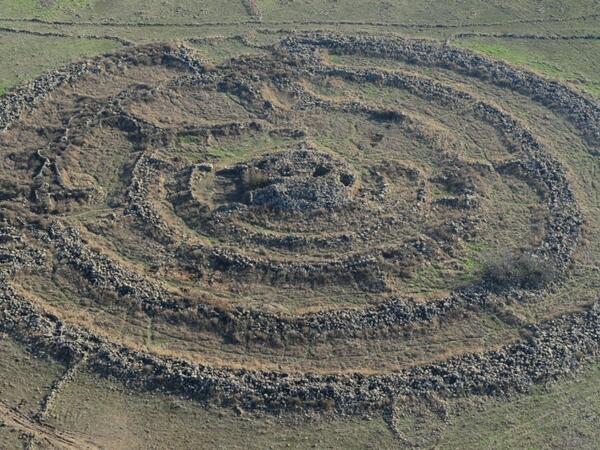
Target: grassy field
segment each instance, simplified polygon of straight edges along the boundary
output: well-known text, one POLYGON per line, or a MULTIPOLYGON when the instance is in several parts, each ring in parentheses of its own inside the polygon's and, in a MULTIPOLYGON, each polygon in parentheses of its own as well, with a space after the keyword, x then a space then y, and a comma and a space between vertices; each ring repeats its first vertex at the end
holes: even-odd
MULTIPOLYGON (((395 449, 399 446, 380 415, 367 418, 335 418, 331 417, 239 415, 228 409, 205 408, 193 402, 160 394, 149 394, 130 391, 121 384, 81 371, 65 387, 49 412, 46 423, 56 432, 86 437, 87 441, 101 448, 120 449, 183 449, 187 448, 210 449, 220 448, 235 449, 395 449)), ((530 449, 573 448, 594 449, 600 436, 600 366, 596 364, 570 379, 544 387, 537 388, 530 393, 503 400, 490 399, 450 401, 444 402, 446 416, 441 418, 425 407, 410 408, 394 421, 404 440, 424 448, 451 449, 530 449)), ((0 341, 3 357, 0 361, 0 375, 3 380, 2 401, 24 413, 34 411, 51 383, 65 369, 51 361, 32 357, 16 342, 4 336, 0 341)), ((0 416, 0 446, 4 449, 19 449, 25 429, 12 423, 10 417, 0 416)), ((53 438, 51 434, 47 439, 35 439, 39 448, 52 448, 53 438)))
MULTIPOLYGON (((0 0, 0 95, 18 85, 69 62, 123 48, 114 37, 137 43, 212 38, 208 44, 194 43, 201 56, 217 64, 233 56, 260 52, 229 37, 243 35, 256 44, 272 41, 287 31, 318 29, 345 32, 363 31, 439 40, 496 58, 566 83, 600 101, 600 19, 597 0, 537 0, 509 1, 453 0, 439 3, 433 0, 375 0, 367 2, 355 0, 258 0, 259 17, 251 15, 243 0, 146 0, 0 0)), ((393 435, 383 417, 262 416, 203 406, 171 396, 133 392, 116 382, 82 371, 62 391, 50 411, 47 431, 20 424, 15 415, 34 416, 51 384, 65 371, 63 366, 51 360, 33 357, 19 344, 5 336, 0 337, 0 402, 6 409, 0 410, 0 449, 22 448, 30 433, 35 433, 34 448, 59 448, 57 431, 84 438, 100 448, 121 449, 171 448, 228 449, 396 449, 404 444, 393 435)), ((424 448, 455 449, 503 449, 598 448, 600 437, 600 365, 592 364, 577 376, 510 399, 450 400, 443 402, 448 416, 441 418, 425 406, 409 407, 393 419, 406 444, 424 448)), ((309 356, 299 362, 283 350, 266 359, 265 367, 295 369, 351 371, 361 366, 376 371, 385 365, 379 361, 395 350, 396 369, 427 358, 441 347, 458 353, 515 339, 519 330, 485 313, 474 313, 477 319, 461 328, 447 331, 444 324, 401 341, 407 345, 398 351, 396 340, 378 348, 358 349, 365 354, 330 363, 320 357, 327 349, 300 348, 309 356), (445 340, 457 339, 456 350, 445 340)), ((564 152, 570 146, 568 126, 559 121, 547 137, 549 152, 567 166, 582 173, 574 187, 587 215, 586 231, 590 249, 577 257, 582 267, 542 304, 510 306, 511 314, 532 321, 573 309, 590 301, 599 289, 597 256, 600 252, 600 200, 594 190, 599 160, 580 151, 564 152)), ((222 354, 212 355, 214 342, 193 343, 162 333, 160 326, 143 322, 134 326, 124 320, 123 330, 116 325, 114 332, 138 347, 215 363, 222 354)), ((523 108, 522 119, 534 130, 544 119, 545 110, 523 108)), ((64 290, 52 306, 74 316, 80 313, 64 290)), ((247 148, 232 145, 213 148, 214 156, 234 159, 247 148)), ((491 100, 518 110, 521 99, 490 90, 491 100)), ((438 288, 444 288, 445 274, 432 269, 419 275, 438 288)), ((119 321, 124 311, 96 309, 94 319, 119 321)), ((380 90, 370 88, 360 94, 371 100, 385 97, 380 90)), ((177 150, 184 154, 195 144, 182 137, 177 150)), ((229 364, 242 367, 249 362, 233 352, 229 364)), ((468 258, 463 263, 479 270, 482 262, 468 258)), ((47 286, 40 282, 33 291, 42 295, 47 286)), ((248 142, 248 147, 264 144, 259 140, 248 142)), ((335 63, 349 62, 340 57, 335 63)))
MULTIPOLYGON (((258 0, 257 5, 264 21, 368 21, 414 23, 438 23, 461 24, 466 22, 489 23, 531 19, 560 19, 597 13, 597 3, 592 0, 578 0, 567 2, 555 0, 512 2, 469 0, 453 0, 441 3, 432 0, 398 1, 375 0, 368 2, 353 0, 341 0, 333 2, 326 0, 289 1, 285 0, 258 0)), ((108 2, 100 0, 3 0, 0 4, 3 17, 55 19, 89 19, 93 20, 110 19, 126 22, 130 20, 149 21, 158 19, 171 21, 175 23, 189 20, 231 22, 249 17, 243 1, 237 0, 218 1, 210 0, 200 2, 181 0, 169 2, 154 0, 143 2, 136 0, 113 0, 108 2)))
MULTIPOLYGON (((0 27, 32 32, 51 32, 67 36, 102 35, 116 36, 140 43, 212 36, 228 36, 247 33, 259 40, 263 29, 282 30, 325 29, 354 32, 359 31, 382 32, 444 40, 450 39, 453 45, 463 46, 573 84, 594 95, 600 95, 599 36, 594 39, 538 40, 503 37, 506 33, 533 34, 545 37, 599 35, 600 25, 596 2, 592 0, 561 2, 555 0, 515 2, 452 1, 440 3, 426 0, 393 2, 379 0, 367 3, 354 0, 332 1, 320 0, 297 1, 265 0, 257 2, 262 14, 261 23, 254 23, 241 0, 192 2, 187 0, 174 2, 126 0, 101 1, 97 0, 1 0, 0 5, 0 27), (495 36, 475 36, 451 38, 464 33, 487 33, 495 36)), ((1 32, 0 37, 0 93, 10 87, 77 58, 98 54, 117 47, 119 43, 96 39, 59 37, 51 38, 1 32)), ((202 51, 218 60, 223 56, 223 49, 208 46, 202 51)), ((248 52, 236 44, 229 46, 229 54, 248 52)))
POLYGON ((246 18, 246 11, 241 1, 235 0, 208 0, 200 2, 189 0, 170 2, 155 0, 140 2, 136 0, 114 0, 110 1, 94 0, 50 0, 46 1, 30 0, 3 0, 0 4, 0 9, 3 17, 32 18, 51 20, 84 20, 97 21, 116 18, 120 21, 161 21, 168 20, 175 23, 189 21, 224 21, 223 10, 228 11, 225 20, 232 21, 246 18))
POLYGON ((448 417, 442 420, 431 413, 421 411, 398 418, 398 428, 404 432, 407 439, 428 448, 449 449, 547 449, 569 448, 588 449, 597 448, 598 428, 600 421, 599 383, 600 369, 599 365, 594 365, 582 374, 565 382, 536 389, 528 395, 518 396, 510 400, 487 400, 464 402, 447 403, 448 417), (419 423, 420 416, 429 418, 426 427, 419 423))
POLYGON ((122 385, 85 374, 80 374, 75 381, 67 387, 56 404, 51 423, 60 428, 77 430, 88 435, 104 448, 121 449, 206 448, 249 449, 317 448, 326 449, 365 449, 394 448, 393 436, 381 418, 370 420, 355 418, 349 419, 288 417, 282 418, 268 416, 238 415, 230 410, 207 409, 191 402, 162 395, 153 395, 134 393, 125 390, 122 385))
MULTIPOLYGON (((128 392, 120 385, 82 373, 64 392, 55 407, 52 423, 58 427, 87 434, 96 442, 110 448, 164 448, 170 444, 174 448, 188 448, 195 443, 204 442, 201 448, 296 449, 395 449, 398 444, 387 429, 381 417, 348 419, 288 417, 284 418, 237 415, 229 411, 202 408, 192 403, 159 395, 152 396, 128 392)), ((408 441, 430 448, 449 449, 505 449, 580 448, 593 449, 599 437, 600 413, 600 386, 598 382, 600 366, 595 365, 577 377, 563 383, 537 389, 530 394, 516 397, 508 401, 493 400, 447 403, 448 417, 442 420, 424 410, 414 411, 398 420, 398 427, 408 441), (424 416, 429 419, 425 428, 418 425, 424 416)))
POLYGON ((598 62, 594 56, 600 54, 600 40, 566 42, 556 41, 505 40, 487 37, 479 38, 460 39, 452 43, 490 56, 496 59, 508 61, 516 65, 529 68, 548 77, 557 79, 575 86, 597 97, 600 96, 600 72, 598 62))
POLYGON ((413 23, 437 23, 460 24, 467 22, 486 23, 510 21, 516 19, 537 18, 570 17, 588 14, 595 12, 594 1, 575 1, 571 2, 547 1, 502 2, 498 1, 486 2, 478 0, 453 0, 440 3, 433 0, 410 1, 406 0, 393 2, 382 0, 363 2, 355 0, 343 0, 332 2, 325 0, 311 0, 302 2, 270 0, 261 0, 260 3, 265 20, 329 20, 369 21, 413 23))
POLYGON ((96 40, 56 37, 44 37, 0 32, 0 46, 2 53, 2 76, 0 80, 0 95, 9 87, 25 82, 46 71, 88 55, 104 53, 119 47, 115 42, 107 40, 96 40))

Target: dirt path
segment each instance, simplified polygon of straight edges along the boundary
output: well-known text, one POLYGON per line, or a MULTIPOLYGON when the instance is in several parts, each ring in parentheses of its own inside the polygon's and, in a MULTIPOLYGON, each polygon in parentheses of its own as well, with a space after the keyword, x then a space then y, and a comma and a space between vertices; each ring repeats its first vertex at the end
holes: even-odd
POLYGON ((60 448, 78 450, 80 449, 85 450, 100 449, 98 447, 84 438, 71 433, 59 430, 51 426, 39 423, 35 421, 26 415, 14 409, 0 400, 0 418, 6 425, 17 429, 25 433, 32 434, 36 438, 46 440, 56 447, 60 448))

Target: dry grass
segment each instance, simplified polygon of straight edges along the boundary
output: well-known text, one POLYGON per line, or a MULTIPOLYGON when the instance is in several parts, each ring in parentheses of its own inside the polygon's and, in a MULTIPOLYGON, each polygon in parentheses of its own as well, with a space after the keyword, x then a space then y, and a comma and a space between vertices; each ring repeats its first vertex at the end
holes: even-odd
MULTIPOLYGON (((521 321, 532 323, 583 308, 597 297, 600 247, 600 199, 596 182, 600 163, 587 153, 579 135, 560 117, 520 96, 443 70, 418 68, 395 62, 324 55, 330 62, 400 69, 435 78, 485 98, 514 113, 542 139, 548 151, 566 167, 577 198, 586 215, 586 235, 577 252, 573 270, 552 291, 534 303, 509 304, 504 311, 471 313, 422 327, 408 328, 403 336, 358 337, 319 344, 289 344, 249 348, 228 344, 191 326, 165 324, 161 319, 151 321, 137 309, 118 308, 116 299, 86 298, 72 280, 40 276, 21 281, 20 292, 56 315, 130 347, 222 367, 326 373, 380 373, 444 359, 465 353, 490 350, 517 338, 521 321), (520 319, 510 325, 510 314, 520 319)), ((260 448, 285 446, 295 448, 398 448, 382 420, 281 421, 270 417, 236 417, 228 411, 208 410, 170 397, 132 393, 121 386, 84 374, 60 397, 53 424, 88 434, 106 448, 260 448)), ((450 403, 451 420, 446 423, 426 408, 407 409, 402 426, 408 441, 439 448, 594 448, 598 438, 597 372, 594 368, 580 380, 506 402, 450 403)), ((102 237, 84 229, 96 222, 103 209, 68 212, 97 249, 133 271, 161 279, 173 293, 185 293, 214 305, 233 307, 240 304, 282 314, 359 307, 379 302, 382 296, 362 295, 351 289, 281 291, 253 284, 243 288, 227 281, 205 289, 189 274, 167 265, 154 275, 150 264, 155 248, 124 228, 114 227, 102 237)), ((487 177, 484 219, 489 226, 479 241, 463 243, 459 254, 447 263, 424 267, 393 287, 426 301, 480 276, 485 267, 484 254, 496 260, 506 246, 513 250, 535 246, 543 229, 539 198, 524 182, 487 177)), ((273 0, 258 3, 266 20, 330 19, 391 20, 433 22, 501 21, 506 24, 482 29, 544 33, 598 32, 598 23, 590 19, 562 23, 509 24, 516 17, 574 16, 589 12, 590 2, 546 2, 538 9, 524 5, 449 5, 450 13, 422 2, 385 10, 383 3, 358 5, 350 1, 278 4, 273 0)), ((398 91, 355 85, 336 79, 302 83, 308 92, 335 102, 358 100, 386 108, 406 108, 450 145, 458 141, 465 160, 488 164, 508 159, 493 130, 429 105, 424 108, 419 100, 398 91)), ((294 123, 294 127, 319 130, 313 144, 323 150, 340 154, 357 164, 381 154, 430 174, 430 154, 410 140, 363 120, 351 123, 340 115, 304 117, 294 123), (376 136, 388 133, 388 137, 377 142, 376 136)), ((598 81, 590 61, 597 56, 597 43, 516 41, 484 38, 454 42, 567 81, 595 95, 598 81)), ((48 39, 3 33, 1 45, 0 94, 6 88, 74 58, 116 48, 115 42, 67 38, 48 39)), ((131 111, 159 126, 251 118, 247 110, 225 95, 200 94, 193 98, 184 92, 133 107, 131 111)), ((27 412, 32 411, 61 366, 32 358, 12 343, 2 339, 0 395, 27 412)), ((126 1, 110 12, 95 1, 90 9, 48 7, 48 17, 107 18, 175 21, 240 20, 243 2, 225 8, 221 2, 183 6, 183 10, 165 12, 155 1, 142 6, 126 1)), ((121 142, 100 134, 64 165, 72 167, 75 160, 94 169, 94 180, 87 180, 79 170, 68 174, 73 185, 99 181, 111 193, 123 187, 117 171, 127 153, 121 142), (111 149, 111 158, 93 148, 111 149)), ((284 142, 220 138, 212 141, 205 154, 195 142, 181 144, 177 151, 190 161, 211 158, 229 163, 247 155, 291 145, 284 142)), ((109 32, 140 41, 172 39, 181 36, 240 33, 241 25, 229 27, 116 27, 109 32)), ((132 69, 78 85, 78 93, 102 97, 141 79, 162 84, 173 75, 152 70, 132 69)), ((219 63, 237 54, 261 53, 236 41, 217 40, 199 48, 203 55, 219 63)), ((210 240, 189 229, 166 202, 156 199, 156 209, 183 241, 210 244, 210 240)), ((280 111, 292 111, 295 101, 270 85, 263 85, 263 98, 280 111)), ((0 448, 20 446, 18 432, 0 426, 0 448)), ((56 25, 53 31, 105 33, 107 27, 56 25)), ((409 33, 442 39, 461 29, 415 30, 409 33)), ((504 260, 501 280, 527 280, 504 260)), ((4 14, 32 15, 15 1, 4 14)), ((269 181, 255 173, 247 183, 253 189, 269 181)), ((333 26, 350 31, 379 29, 368 25, 333 26)), ((272 35, 257 33, 256 42, 270 42, 272 35)), ((43 29, 44 24, 22 23, 22 28, 43 29)), ((426 195, 429 200, 448 194, 433 190, 426 195)), ((14 138, 35 144, 33 134, 14 138)), ((267 28, 303 27, 266 23, 267 28)), ((164 179, 156 196, 165 195, 164 179)), ((386 31, 408 31, 387 26, 386 31)))

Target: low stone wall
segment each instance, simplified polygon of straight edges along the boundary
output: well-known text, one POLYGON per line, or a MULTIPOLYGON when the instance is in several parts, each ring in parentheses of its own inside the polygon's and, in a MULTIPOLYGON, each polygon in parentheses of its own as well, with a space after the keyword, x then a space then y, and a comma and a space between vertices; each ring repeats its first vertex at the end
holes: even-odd
MULTIPOLYGON (((387 375, 322 375, 213 368, 139 352, 107 341, 103 337, 69 324, 31 304, 11 287, 10 280, 17 271, 26 270, 43 259, 39 251, 23 245, 0 252, 0 329, 31 345, 33 351, 49 354, 69 364, 85 355, 87 367, 137 388, 159 390, 208 402, 274 411, 299 408, 336 409, 345 414, 388 406, 396 395, 420 396, 435 393, 451 396, 478 395, 501 395, 523 391, 533 384, 549 381, 575 370, 583 361, 600 355, 600 302, 596 302, 589 311, 567 315, 529 328, 527 339, 496 351, 461 356, 438 364, 430 364, 387 375)), ((562 168, 542 150, 532 134, 499 109, 425 79, 373 70, 353 71, 323 67, 310 53, 311 48, 325 48, 333 52, 397 58, 416 64, 450 68, 469 76, 476 76, 522 92, 566 116, 595 149, 600 143, 600 108, 564 86, 469 53, 421 41, 385 40, 380 38, 327 35, 294 36, 283 41, 282 48, 306 64, 304 70, 332 74, 351 80, 406 87, 422 97, 470 108, 483 119, 515 141, 522 157, 516 164, 523 173, 545 185, 550 213, 544 242, 538 253, 552 259, 564 269, 570 260, 581 230, 581 215, 562 168)), ((191 320, 222 336, 242 331, 252 340, 259 336, 283 336, 287 339, 324 339, 354 334, 363 330, 398 329, 464 308, 492 306, 488 287, 481 284, 457 291, 446 298, 421 303, 396 298, 360 311, 334 311, 290 317, 243 309, 226 310, 207 305, 192 306, 190 299, 178 297, 88 247, 76 230, 54 223, 47 227, 26 225, 0 233, 0 238, 10 243, 20 231, 34 234, 94 287, 108 289, 121 298, 140 304, 148 314, 192 312, 191 320)), ((4 130, 58 87, 104 69, 105 58, 77 64, 39 78, 0 99, 0 130, 4 130)), ((204 75, 203 66, 184 47, 152 46, 106 58, 112 62, 136 62, 141 55, 164 64, 185 67, 194 81, 204 75)), ((131 214, 141 214, 142 222, 160 222, 146 202, 145 180, 152 174, 152 160, 143 153, 132 173, 134 188, 129 191, 131 214)), ((145 124, 137 123, 132 129, 155 135, 145 124)), ((220 257, 237 265, 239 256, 224 254, 220 257)), ((231 89, 246 89, 243 83, 233 84, 231 89)), ((510 293, 517 296, 524 292, 516 290, 510 293)), ((247 265, 257 261, 241 261, 247 265)))

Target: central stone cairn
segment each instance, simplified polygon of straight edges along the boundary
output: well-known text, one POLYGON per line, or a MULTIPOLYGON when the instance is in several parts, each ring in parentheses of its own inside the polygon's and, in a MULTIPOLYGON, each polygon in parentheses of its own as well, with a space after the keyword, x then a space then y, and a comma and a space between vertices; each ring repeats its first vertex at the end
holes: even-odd
POLYGON ((352 201, 352 194, 356 188, 356 179, 345 162, 338 160, 327 154, 305 147, 265 155, 257 159, 225 169, 216 174, 220 177, 232 178, 238 190, 239 200, 252 208, 266 209, 286 213, 300 214, 322 209, 330 211, 345 207, 352 201))

